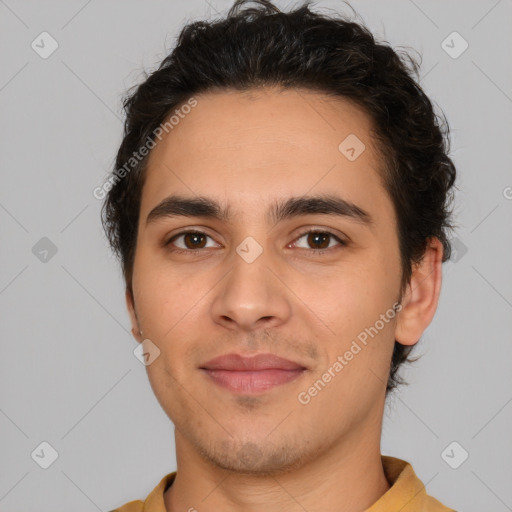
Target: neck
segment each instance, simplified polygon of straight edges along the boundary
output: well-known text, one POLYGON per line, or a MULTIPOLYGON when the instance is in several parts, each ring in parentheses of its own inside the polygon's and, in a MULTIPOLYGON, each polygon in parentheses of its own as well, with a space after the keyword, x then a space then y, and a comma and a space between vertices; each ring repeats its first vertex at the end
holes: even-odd
POLYGON ((165 493, 165 503, 167 512, 195 510, 210 512, 221 510, 227 512, 254 512, 264 510, 268 512, 316 510, 331 510, 335 507, 338 512, 353 512, 365 510, 377 501, 390 487, 383 470, 380 451, 380 436, 368 437, 376 432, 357 432, 357 439, 344 439, 327 449, 316 458, 305 463, 298 468, 275 476, 247 475, 224 470, 203 459, 179 432, 175 432, 178 470, 173 484, 165 493))

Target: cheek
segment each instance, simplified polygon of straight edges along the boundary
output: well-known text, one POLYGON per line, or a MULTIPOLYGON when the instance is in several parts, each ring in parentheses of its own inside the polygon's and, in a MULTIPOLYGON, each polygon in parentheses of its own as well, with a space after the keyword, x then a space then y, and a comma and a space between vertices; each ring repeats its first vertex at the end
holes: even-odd
POLYGON ((157 258, 148 251, 140 251, 137 255, 136 263, 134 267, 133 286, 137 308, 141 322, 156 337, 160 337, 178 321, 194 303, 194 288, 183 274, 178 267, 174 268, 162 263, 161 258, 157 258))
POLYGON ((205 324, 205 305, 208 298, 205 294, 207 289, 203 283, 207 282, 207 276, 187 275, 177 266, 163 265, 149 259, 144 262, 141 257, 139 271, 134 282, 134 291, 139 315, 144 335, 157 345, 163 357, 158 358, 153 364, 147 367, 149 378, 158 388, 171 386, 175 383, 171 377, 181 380, 181 376, 191 369, 186 365, 191 359, 187 351, 190 345, 194 345, 194 340, 201 339, 202 331, 205 324))
POLYGON ((310 308, 330 326, 336 335, 343 338, 357 334, 357 330, 373 324, 395 301, 395 292, 398 288, 398 276, 394 276, 387 270, 378 266, 379 262, 364 260, 323 276, 319 279, 307 279, 302 282, 301 290, 296 294, 303 297, 310 308))
MULTIPOLYGON (((333 364, 341 355, 346 362, 342 371, 344 378, 337 380, 340 385, 342 380, 350 386, 369 378, 387 380, 386 374, 394 343, 394 327, 396 320, 396 314, 393 307, 397 298, 399 283, 399 276, 396 269, 385 268, 385 261, 381 258, 369 258, 362 259, 357 263, 336 272, 327 279, 317 280, 314 288, 310 288, 307 303, 329 329, 325 331, 327 336, 320 336, 320 341, 328 353, 329 366, 333 364), (374 371, 376 378, 370 374, 370 370, 374 371)), ((303 288, 304 294, 308 288, 303 288)))

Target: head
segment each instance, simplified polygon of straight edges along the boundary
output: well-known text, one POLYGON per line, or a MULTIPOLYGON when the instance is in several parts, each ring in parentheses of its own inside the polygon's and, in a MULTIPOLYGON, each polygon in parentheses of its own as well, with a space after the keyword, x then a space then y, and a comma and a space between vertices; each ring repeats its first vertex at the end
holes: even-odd
POLYGON ((219 462, 226 453, 258 453, 258 457, 236 457, 229 468, 263 470, 292 465, 358 427, 377 422, 385 396, 403 382, 397 373, 435 314, 439 295, 441 263, 449 258, 450 205, 456 169, 448 156, 448 125, 416 82, 419 66, 411 57, 377 41, 362 24, 312 12, 307 5, 285 14, 267 1, 249 2, 237 1, 224 20, 191 23, 182 30, 175 49, 125 100, 125 130, 102 210, 105 233, 121 261, 126 287, 126 298, 137 342, 149 338, 162 353, 147 369, 154 392, 181 435, 211 460, 219 462), (199 367, 208 360, 225 352, 270 352, 301 363, 307 369, 299 379, 259 396, 236 396, 209 384, 199 367), (288 411, 301 418, 299 430, 283 423, 270 441, 267 436, 288 411), (346 353, 341 369, 334 364, 346 353), (329 416, 320 430, 317 420, 329 416), (205 438, 205 423, 212 423, 205 438), (316 381, 316 391, 307 392, 316 381))

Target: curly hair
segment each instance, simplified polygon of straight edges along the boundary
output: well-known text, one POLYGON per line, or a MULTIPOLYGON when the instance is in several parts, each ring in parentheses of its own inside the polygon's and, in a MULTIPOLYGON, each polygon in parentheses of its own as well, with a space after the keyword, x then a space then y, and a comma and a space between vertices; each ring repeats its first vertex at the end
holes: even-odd
MULTIPOLYGON (((102 210, 102 224, 113 251, 120 259, 127 290, 132 294, 132 276, 142 189, 144 184, 147 156, 132 158, 140 148, 154 141, 156 132, 165 119, 197 93, 232 90, 243 91, 265 86, 279 86, 285 88, 304 88, 352 101, 370 117, 375 128, 373 135, 384 162, 382 181, 393 203, 398 225, 398 236, 402 270, 401 289, 402 295, 411 278, 413 265, 421 261, 430 238, 437 237, 443 245, 443 263, 450 258, 451 248, 447 231, 453 228, 451 205, 456 174, 455 166, 449 156, 449 127, 444 115, 435 113, 431 102, 419 85, 419 63, 406 52, 395 51, 386 42, 377 42, 367 27, 343 17, 329 17, 309 10, 309 0, 293 11, 283 12, 267 0, 236 0, 226 17, 211 22, 195 21, 182 28, 175 46, 153 73, 145 75, 145 81, 126 92, 123 102, 125 114, 124 136, 116 157, 115 168, 104 188, 106 195, 102 210), (134 161, 128 171, 125 164, 134 161)), ((402 363, 414 361, 408 357, 414 346, 405 346, 395 341, 386 393, 405 383, 397 372, 402 363)))

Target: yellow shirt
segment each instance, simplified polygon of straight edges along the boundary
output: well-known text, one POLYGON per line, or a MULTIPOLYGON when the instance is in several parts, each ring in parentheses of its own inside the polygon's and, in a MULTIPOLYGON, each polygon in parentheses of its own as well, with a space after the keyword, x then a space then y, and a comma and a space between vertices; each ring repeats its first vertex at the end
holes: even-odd
MULTIPOLYGON (((427 495, 424 485, 414 472, 410 463, 397 458, 381 455, 384 472, 391 488, 369 508, 365 512, 457 512, 452 509, 446 507, 434 498, 427 495)), ((144 502, 139 500, 132 501, 111 512, 166 512, 164 501, 164 492, 173 482, 176 472, 172 472, 164 477, 148 496, 144 502)))

